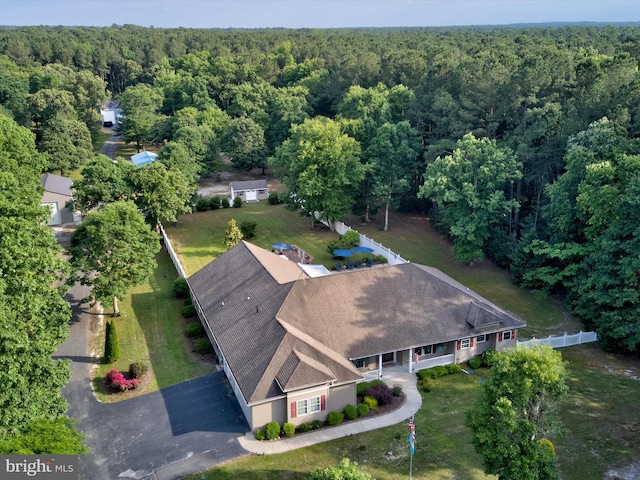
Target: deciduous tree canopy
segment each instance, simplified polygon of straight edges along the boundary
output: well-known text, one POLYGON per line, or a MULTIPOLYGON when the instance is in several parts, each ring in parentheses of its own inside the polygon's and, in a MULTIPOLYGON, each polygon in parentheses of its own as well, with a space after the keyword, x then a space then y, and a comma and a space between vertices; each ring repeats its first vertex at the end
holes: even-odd
POLYGON ((106 308, 113 307, 115 315, 119 314, 117 301, 123 298, 129 288, 138 285, 149 277, 156 265, 155 254, 160 250, 159 237, 144 220, 134 203, 126 201, 119 201, 107 205, 101 210, 89 213, 83 223, 79 225, 73 234, 68 250, 71 264, 79 273, 81 283, 91 286, 90 298, 94 303, 99 302, 106 308))

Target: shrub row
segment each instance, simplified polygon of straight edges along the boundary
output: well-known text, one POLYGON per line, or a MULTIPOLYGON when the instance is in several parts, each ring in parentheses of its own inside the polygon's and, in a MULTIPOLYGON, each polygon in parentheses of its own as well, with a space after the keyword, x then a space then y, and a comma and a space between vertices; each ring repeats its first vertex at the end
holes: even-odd
POLYGON ((420 380, 425 378, 429 378, 433 379, 452 374, 460 373, 463 369, 457 364, 449 364, 449 365, 433 367, 428 369, 419 370, 416 374, 420 380))
POLYGON ((318 420, 311 420, 313 421, 306 422, 297 426, 296 429, 299 433, 304 433, 321 427, 321 422, 318 420))
POLYGON ((470 368, 477 369, 482 367, 487 368, 491 368, 494 362, 495 358, 498 353, 495 349, 488 349, 478 356, 471 359, 467 362, 470 368))
POLYGON ((202 211, 215 210, 219 208, 229 208, 230 206, 229 200, 226 198, 221 198, 217 196, 212 197, 208 197, 198 196, 195 206, 195 211, 202 211))
POLYGON ((201 337, 205 335, 205 330, 203 326, 200 322, 193 322, 195 323, 190 323, 186 325, 186 329, 185 333, 188 338, 197 338, 201 337))
POLYGON ((294 435, 296 428, 293 424, 289 423, 284 423, 281 428, 279 423, 275 421, 271 421, 265 425, 264 429, 258 429, 255 433, 255 438, 260 441, 277 439, 281 435, 285 437, 291 437, 294 435))
POLYGON ((207 337, 202 337, 204 338, 199 338, 194 342, 193 351, 201 355, 205 355, 213 352, 214 349, 210 341, 207 337))
MULTIPOLYGON (((290 423, 286 423, 280 427, 279 423, 274 421, 267 423, 263 429, 258 429, 255 433, 256 439, 260 441, 278 439, 281 435, 285 437, 292 437, 296 432, 303 433, 320 428, 323 423, 319 420, 313 420, 298 425, 297 427, 290 423)), ((327 414, 327 423, 332 426, 340 425, 345 419, 352 420, 360 416, 366 416, 369 412, 371 408, 368 403, 362 403, 355 406, 351 404, 347 404, 342 412, 338 411, 332 411, 327 414)), ((371 397, 365 397, 365 402, 369 402, 377 408, 378 403, 376 399, 371 397)))

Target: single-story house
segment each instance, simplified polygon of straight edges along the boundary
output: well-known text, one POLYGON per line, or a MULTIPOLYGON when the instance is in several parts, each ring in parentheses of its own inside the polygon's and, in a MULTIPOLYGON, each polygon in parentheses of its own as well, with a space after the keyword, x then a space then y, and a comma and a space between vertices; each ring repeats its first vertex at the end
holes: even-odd
POLYGON ((231 182, 230 185, 231 197, 232 201, 236 197, 240 197, 243 202, 259 201, 268 199, 268 186, 265 179, 255 180, 231 182))
POLYGON ((131 160, 134 165, 140 167, 153 162, 157 160, 158 156, 156 153, 150 152, 145 150, 141 152, 132 156, 131 155, 131 160))
POLYGON ((72 201, 72 187, 73 181, 69 178, 48 173, 41 176, 41 182, 45 191, 41 200, 41 205, 49 207, 51 211, 51 216, 46 225, 60 225, 70 223, 74 223, 74 214, 66 206, 67 202, 72 201))
POLYGON ((308 276, 296 263, 247 242, 242 241, 187 279, 194 305, 217 354, 250 427, 257 430, 270 421, 298 424, 316 419, 325 420, 329 411, 343 409, 346 404, 356 404, 356 384, 368 378, 383 378, 386 365, 402 366, 411 372, 432 366, 463 362, 490 348, 498 350, 515 345, 518 329, 525 326, 524 322, 434 268, 411 263, 359 269, 315 277, 308 276))

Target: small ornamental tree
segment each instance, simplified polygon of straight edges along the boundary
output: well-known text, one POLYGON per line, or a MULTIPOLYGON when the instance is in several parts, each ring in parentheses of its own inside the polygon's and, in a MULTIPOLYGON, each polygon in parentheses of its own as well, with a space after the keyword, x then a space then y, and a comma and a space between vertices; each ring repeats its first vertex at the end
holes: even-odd
POLYGON ((119 342, 115 328, 115 327, 111 321, 108 321, 106 327, 105 344, 104 357, 105 363, 109 364, 113 363, 118 360, 120 354, 119 347, 119 342))
POLYGON ((242 232, 241 232, 236 223, 235 219, 231 219, 228 223, 228 228, 225 234, 224 240, 223 242, 227 249, 231 248, 240 242, 243 238, 242 232))

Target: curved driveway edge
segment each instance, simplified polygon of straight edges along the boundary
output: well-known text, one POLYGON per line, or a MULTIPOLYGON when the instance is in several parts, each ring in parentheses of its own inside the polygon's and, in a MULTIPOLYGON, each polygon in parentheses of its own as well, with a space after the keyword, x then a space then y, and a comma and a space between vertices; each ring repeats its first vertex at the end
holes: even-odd
POLYGON ((91 449, 89 455, 80 457, 79 476, 82 480, 141 479, 177 479, 247 453, 236 440, 248 430, 248 426, 223 372, 215 372, 168 388, 116 403, 101 403, 96 400, 91 387, 89 365, 100 361, 88 352, 91 323, 97 321, 97 315, 77 302, 86 296, 86 287, 75 285, 66 296, 72 307, 69 339, 59 347, 54 358, 71 358, 71 380, 62 391, 69 405, 68 415, 79 421, 78 428, 86 437, 85 442, 91 449))
POLYGON ((422 397, 417 388, 417 376, 400 367, 388 367, 383 369, 383 380, 390 386, 401 385, 406 398, 405 402, 397 409, 386 414, 354 421, 334 427, 300 434, 293 437, 274 441, 258 441, 251 432, 238 439, 241 446, 248 451, 259 454, 272 454, 281 453, 348 436, 397 424, 404 421, 408 422, 412 415, 422 407, 422 397))

